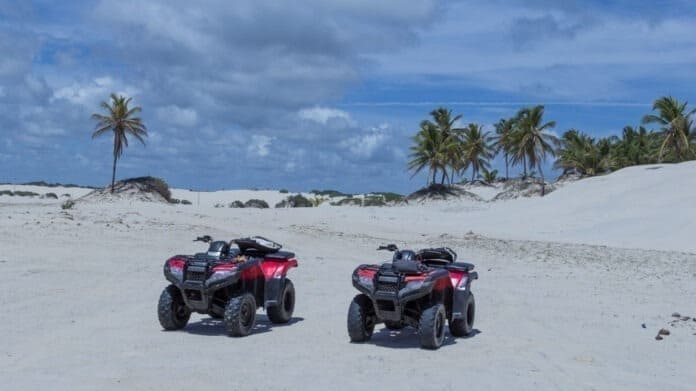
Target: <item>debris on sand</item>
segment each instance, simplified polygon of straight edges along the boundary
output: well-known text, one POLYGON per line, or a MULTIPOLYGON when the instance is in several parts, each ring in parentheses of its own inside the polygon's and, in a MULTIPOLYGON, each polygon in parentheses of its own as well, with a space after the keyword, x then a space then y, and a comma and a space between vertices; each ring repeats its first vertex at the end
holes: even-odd
POLYGON ((666 336, 670 335, 670 331, 667 329, 663 328, 659 330, 658 335, 662 335, 666 336))
POLYGON ((681 317, 680 313, 676 312, 674 312, 673 314, 672 312, 672 317, 679 318, 681 317))

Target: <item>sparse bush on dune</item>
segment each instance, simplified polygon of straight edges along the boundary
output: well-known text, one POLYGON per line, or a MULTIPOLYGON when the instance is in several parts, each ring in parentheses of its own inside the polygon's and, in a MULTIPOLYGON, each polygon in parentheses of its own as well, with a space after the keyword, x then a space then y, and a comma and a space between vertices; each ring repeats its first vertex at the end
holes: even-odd
POLYGON ((287 208, 308 207, 312 207, 313 205, 311 201, 305 197, 300 194, 290 196, 275 205, 276 208, 287 208))
POLYGON ((180 204, 185 205, 192 205, 192 203, 188 200, 184 200, 186 199, 182 200, 181 199, 180 204))
POLYGON ((342 206, 347 205, 360 206, 362 205, 362 201, 361 199, 350 196, 351 197, 347 197, 335 202, 331 202, 332 207, 333 206, 342 206))
POLYGON ((172 198, 168 201, 172 204, 180 204, 181 202, 181 200, 174 198, 172 198))
POLYGON ((45 196, 42 197, 47 198, 58 199, 58 196, 54 193, 50 192, 43 195, 45 196))
POLYGON ((141 177, 127 179, 122 181, 119 181, 116 187, 122 183, 125 185, 134 183, 143 185, 145 187, 144 190, 151 190, 156 192, 160 194, 163 198, 169 202, 171 201, 171 193, 168 185, 163 179, 149 176, 141 177))
POLYGON ((370 195, 372 196, 367 196, 363 199, 362 206, 366 207, 373 206, 382 206, 386 205, 386 203, 383 196, 374 196, 370 195))
POLYGON ((34 192, 28 191, 15 191, 14 194, 15 196, 26 197, 30 197, 39 196, 39 194, 34 192))
POLYGON ((1 191, 0 192, 0 196, 6 195, 7 196, 14 196, 14 193, 12 191, 8 190, 3 190, 1 191))
POLYGON ((224 205, 220 203, 217 203, 213 206, 216 208, 223 208, 224 206, 224 205))
POLYGON ((71 194, 67 193, 65 193, 61 195, 61 197, 65 197, 67 198, 71 197, 71 194))
POLYGON ((69 201, 65 201, 61 206, 62 209, 65 210, 71 209, 75 206, 75 202, 71 200, 67 200, 69 201))
POLYGON ((352 195, 344 193, 334 190, 311 190, 311 192, 309 192, 318 196, 327 196, 331 198, 336 197, 347 197, 352 195))
POLYGON ((267 202, 263 200, 259 199, 250 199, 245 204, 244 202, 243 207, 250 208, 260 208, 262 209, 269 208, 269 206, 267 202))
POLYGON ((230 208, 243 208, 245 207, 244 203, 238 200, 232 201, 229 205, 230 208))
POLYGON ((287 189, 281 189, 278 191, 282 194, 284 194, 288 193, 288 190, 287 189))

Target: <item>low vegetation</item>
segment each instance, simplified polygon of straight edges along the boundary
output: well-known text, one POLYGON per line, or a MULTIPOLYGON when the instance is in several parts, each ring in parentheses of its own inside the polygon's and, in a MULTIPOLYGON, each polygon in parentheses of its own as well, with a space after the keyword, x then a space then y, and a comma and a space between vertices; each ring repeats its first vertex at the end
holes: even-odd
POLYGON ((274 208, 286 208, 309 207, 313 207, 312 202, 308 199, 300 194, 296 194, 298 195, 293 195, 288 197, 284 200, 276 204, 274 208))
POLYGON ((243 207, 248 208, 257 208, 264 209, 269 208, 269 206, 267 202, 263 200, 259 199, 250 199, 245 204, 244 202, 243 207))

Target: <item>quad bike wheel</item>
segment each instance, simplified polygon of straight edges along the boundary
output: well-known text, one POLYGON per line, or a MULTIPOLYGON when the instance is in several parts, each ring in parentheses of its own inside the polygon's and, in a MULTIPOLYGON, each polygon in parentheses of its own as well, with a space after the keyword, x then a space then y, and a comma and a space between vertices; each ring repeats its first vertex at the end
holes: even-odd
POLYGON ((248 292, 231 298, 226 306, 224 314, 224 323, 229 336, 236 337, 240 337, 248 335, 254 327, 256 318, 256 302, 254 296, 248 292))
POLYGON ((350 305, 348 313, 347 325, 349 337, 351 342, 364 342, 369 340, 373 333, 375 325, 375 315, 372 301, 365 294, 360 294, 355 296, 350 305))
POLYGON ((402 329, 406 326, 401 322, 387 321, 385 319, 384 323, 386 328, 393 331, 402 329))
POLYGON ((158 308, 158 316, 161 326, 166 330, 179 330, 186 326, 190 318, 190 311, 183 301, 180 290, 173 285, 169 285, 162 292, 159 299, 158 308))
POLYGON ((286 280, 282 291, 281 300, 276 306, 268 307, 267 315, 270 321, 277 324, 287 323, 292 318, 292 314, 294 310, 295 300, 295 293, 294 286, 291 280, 287 279, 286 280))
POLYGON ((456 337, 461 337, 469 335, 473 332, 473 328, 475 316, 475 302, 473 293, 469 292, 469 293, 465 302, 464 318, 452 319, 449 324, 450 333, 456 337))
POLYGON ((427 349, 438 349, 443 343, 445 336, 445 332, 446 314, 444 304, 436 303, 425 309, 421 315, 418 329, 421 341, 421 347, 427 349))

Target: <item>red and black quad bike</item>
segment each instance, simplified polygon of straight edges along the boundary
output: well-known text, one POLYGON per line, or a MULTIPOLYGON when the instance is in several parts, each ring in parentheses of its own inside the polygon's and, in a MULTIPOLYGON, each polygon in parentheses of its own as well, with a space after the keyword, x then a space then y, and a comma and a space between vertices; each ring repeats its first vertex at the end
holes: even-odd
POLYGON ((286 276, 288 269, 299 266, 294 253, 280 250, 282 245, 258 236, 229 241, 215 241, 208 235, 195 239, 210 244, 207 253, 200 253, 193 255, 177 255, 167 260, 164 265, 164 275, 171 284, 162 291, 158 306, 158 315, 161 326, 166 330, 176 330, 185 327, 192 312, 207 314, 214 318, 222 319, 228 334, 235 337, 247 336, 255 325, 257 307, 264 307, 271 323, 286 323, 291 320, 295 302, 295 292, 293 284, 286 276), (236 244, 236 248, 231 248, 231 244, 236 244))
POLYGON ((424 249, 415 252, 411 250, 399 250, 395 244, 377 248, 394 252, 392 262, 379 265, 361 265, 352 273, 353 286, 362 293, 355 296, 349 308, 347 324, 351 342, 366 342, 372 337, 375 325, 383 322, 388 329, 397 330, 407 326, 416 328, 420 337, 421 348, 438 349, 445 340, 445 321, 449 322, 450 334, 455 337, 466 336, 472 334, 475 314, 475 305, 474 296, 470 289, 471 282, 479 277, 472 263, 456 262, 457 254, 448 247, 424 249))

